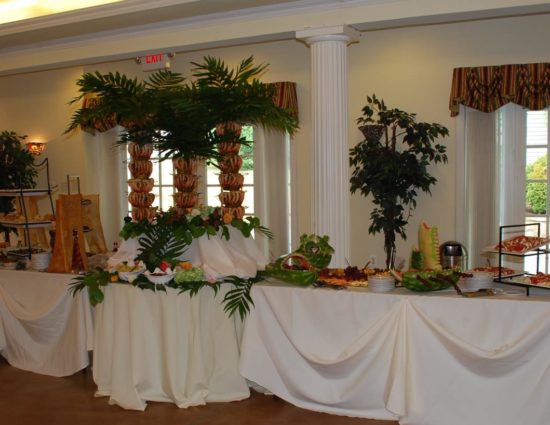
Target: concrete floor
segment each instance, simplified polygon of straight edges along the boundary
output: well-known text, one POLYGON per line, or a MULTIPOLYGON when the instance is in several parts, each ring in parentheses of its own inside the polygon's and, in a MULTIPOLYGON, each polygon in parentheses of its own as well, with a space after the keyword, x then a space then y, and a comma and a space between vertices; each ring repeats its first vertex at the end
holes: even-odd
POLYGON ((69 377, 59 378, 45 376, 19 370, 10 366, 0 355, 0 425, 39 425, 117 425, 166 424, 205 425, 285 425, 289 424, 312 425, 397 425, 398 422, 361 419, 323 414, 298 408, 279 399, 253 392, 250 398, 243 401, 227 403, 213 403, 203 406, 181 409, 170 403, 149 403, 145 412, 127 411, 115 406, 110 406, 106 397, 94 398, 95 386, 89 369, 69 377))

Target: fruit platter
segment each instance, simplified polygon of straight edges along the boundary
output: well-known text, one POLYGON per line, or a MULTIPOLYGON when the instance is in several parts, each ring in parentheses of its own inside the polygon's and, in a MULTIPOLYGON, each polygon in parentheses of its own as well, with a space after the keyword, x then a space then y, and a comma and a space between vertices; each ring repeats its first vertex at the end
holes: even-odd
POLYGON ((546 245, 550 242, 548 238, 520 235, 503 241, 500 243, 486 249, 486 251, 520 255, 542 247, 546 245))
POLYGON ((309 235, 305 234, 300 237, 300 244, 297 249, 289 254, 280 257, 272 263, 267 265, 263 274, 265 277, 272 278, 296 285, 301 286, 307 286, 317 281, 321 271, 328 266, 331 260, 334 249, 328 244, 328 236, 309 235))
POLYGON ((432 291, 444 290, 456 285, 460 277, 460 273, 456 270, 452 269, 446 269, 442 270, 412 270, 403 273, 401 280, 402 286, 413 291, 423 292, 432 291))

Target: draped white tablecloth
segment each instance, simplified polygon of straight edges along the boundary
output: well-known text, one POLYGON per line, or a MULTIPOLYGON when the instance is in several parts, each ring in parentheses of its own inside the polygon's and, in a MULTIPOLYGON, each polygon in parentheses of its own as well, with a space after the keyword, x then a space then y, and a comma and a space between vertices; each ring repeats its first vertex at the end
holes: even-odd
POLYGON ((204 288, 191 298, 188 293, 178 295, 176 290, 167 287, 167 293, 144 290, 126 285, 114 284, 106 288, 104 302, 96 306, 93 366, 93 376, 98 388, 96 396, 110 396, 109 402, 127 409, 145 410, 146 401, 174 402, 179 408, 219 401, 234 401, 249 398, 249 390, 245 380, 239 375, 239 337, 242 324, 239 318, 229 318, 221 303, 226 289, 221 289, 215 297, 214 291, 204 288))
MULTIPOLYGON (((180 257, 180 260, 189 261, 195 266, 201 266, 207 278, 217 280, 224 277, 233 275, 243 278, 255 277, 258 270, 264 270, 268 260, 251 236, 247 238, 237 229, 229 227, 230 240, 226 240, 219 235, 215 236, 204 235, 199 238, 195 238, 180 257)), ((108 263, 112 268, 124 260, 132 263, 139 252, 139 243, 136 237, 123 242, 116 253, 110 258, 108 263)))
POLYGON ((364 289, 350 289, 342 291, 263 284, 254 286, 252 293, 255 307, 246 321, 241 350, 241 374, 295 405, 308 409, 343 415, 393 420, 412 425, 549 425, 550 419, 550 297, 503 296, 487 298, 461 298, 451 292, 424 296, 412 295, 404 289, 390 294, 376 294, 364 289))
POLYGON ((54 376, 68 376, 86 367, 89 363, 88 351, 92 349, 93 337, 93 328, 91 311, 86 290, 74 297, 67 292, 67 285, 75 277, 71 275, 25 271, 16 271, 0 270, 0 352, 12 366, 37 373, 54 376))

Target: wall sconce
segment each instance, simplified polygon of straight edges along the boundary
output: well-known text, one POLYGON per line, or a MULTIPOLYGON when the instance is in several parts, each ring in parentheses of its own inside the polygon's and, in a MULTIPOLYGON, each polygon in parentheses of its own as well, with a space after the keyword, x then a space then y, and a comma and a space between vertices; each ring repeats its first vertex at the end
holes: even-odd
POLYGON ((36 141, 34 142, 29 142, 26 144, 28 152, 30 153, 34 156, 38 156, 44 151, 45 147, 45 143, 36 141))

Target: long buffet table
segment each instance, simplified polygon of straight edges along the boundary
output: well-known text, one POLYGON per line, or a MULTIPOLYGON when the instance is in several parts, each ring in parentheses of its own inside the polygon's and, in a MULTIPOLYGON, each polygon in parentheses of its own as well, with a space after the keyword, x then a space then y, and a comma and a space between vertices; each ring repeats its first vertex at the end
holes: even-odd
POLYGON ((45 273, 26 271, 16 271, 0 270, 0 352, 11 365, 21 369, 53 376, 65 376, 73 374, 89 365, 88 351, 92 349, 93 337, 93 328, 91 311, 85 291, 74 297, 67 292, 67 285, 74 276, 65 274, 45 273))
POLYGON ((423 296, 413 294, 404 289, 384 294, 373 293, 366 289, 336 291, 331 289, 298 288, 280 284, 260 284, 252 289, 255 307, 247 319, 241 349, 241 373, 278 396, 300 407, 329 413, 370 418, 397 420, 402 424, 419 425, 459 425, 516 424, 547 425, 550 419, 550 297, 501 296, 486 298, 461 298, 451 291, 423 296))
POLYGON ((168 293, 155 293, 117 284, 106 287, 105 301, 95 309, 95 335, 86 292, 74 298, 65 289, 74 276, 0 270, 0 352, 15 367, 52 376, 67 376, 87 366, 89 349, 94 348, 94 378, 98 387, 97 395, 110 397, 109 401, 126 408, 144 410, 147 401, 170 401, 181 407, 247 398, 246 377, 286 400, 304 408, 336 414, 383 419, 398 420, 401 424, 426 425, 548 424, 550 387, 550 296, 503 296, 471 299, 461 298, 451 291, 419 296, 403 289, 380 295, 365 289, 336 290, 298 287, 275 283, 258 284, 251 290, 255 305, 247 319, 240 347, 241 325, 239 319, 229 319, 220 304, 224 294, 205 289, 193 298, 168 288, 168 293))

